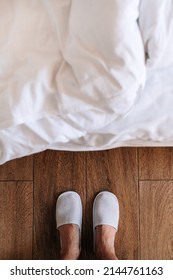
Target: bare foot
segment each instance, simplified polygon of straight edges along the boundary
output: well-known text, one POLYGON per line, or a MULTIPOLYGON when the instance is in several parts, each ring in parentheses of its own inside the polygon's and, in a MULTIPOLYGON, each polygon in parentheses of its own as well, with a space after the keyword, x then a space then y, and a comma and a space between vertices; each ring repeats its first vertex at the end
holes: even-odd
POLYGON ((98 259, 105 260, 118 260, 118 259, 115 252, 115 240, 116 230, 114 227, 107 225, 99 225, 101 226, 97 226, 95 230, 96 230, 95 235, 95 242, 96 256, 98 259))
POLYGON ((74 224, 68 224, 60 226, 58 230, 59 230, 60 240, 61 245, 60 258, 63 260, 76 260, 79 258, 80 252, 80 231, 78 226, 74 224))

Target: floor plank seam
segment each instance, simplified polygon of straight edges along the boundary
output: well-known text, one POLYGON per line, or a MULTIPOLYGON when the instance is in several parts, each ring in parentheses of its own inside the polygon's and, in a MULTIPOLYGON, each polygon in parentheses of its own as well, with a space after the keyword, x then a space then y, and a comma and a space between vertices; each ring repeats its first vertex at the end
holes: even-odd
POLYGON ((172 182, 173 180, 173 179, 143 179, 145 180, 141 179, 143 180, 139 179, 139 182, 172 182))
POLYGON ((138 180, 137 178, 138 182, 138 260, 141 260, 141 243, 140 228, 140 184, 139 175, 140 171, 139 164, 139 148, 137 148, 137 168, 138 172, 137 176, 138 180))
POLYGON ((9 179, 5 180, 0 180, 0 183, 11 182, 15 182, 13 183, 18 182, 33 182, 33 180, 14 180, 9 179))
POLYGON ((35 191, 34 193, 35 187, 35 169, 34 171, 35 163, 34 165, 35 161, 35 156, 33 156, 32 168, 33 184, 33 189, 32 187, 33 193, 33 210, 32 225, 32 261, 34 258, 34 237, 35 239, 34 232, 34 212, 35 208, 34 201, 34 195, 35 191))

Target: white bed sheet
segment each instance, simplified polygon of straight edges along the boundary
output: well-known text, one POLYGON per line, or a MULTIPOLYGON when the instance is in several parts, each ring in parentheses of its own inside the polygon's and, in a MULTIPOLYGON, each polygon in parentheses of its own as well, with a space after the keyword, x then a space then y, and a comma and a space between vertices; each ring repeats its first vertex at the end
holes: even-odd
MULTIPOLYGON (((1 148, 0 155, 0 163, 2 164, 9 160, 49 149, 72 151, 90 151, 103 150, 126 146, 173 146, 173 67, 160 70, 148 72, 147 84, 143 92, 138 99, 129 113, 121 119, 115 120, 111 118, 111 114, 106 116, 93 111, 83 113, 83 122, 82 126, 86 126, 86 130, 80 128, 79 115, 68 115, 65 119, 54 115, 8 128, 0 131, 0 144, 1 148), (94 131, 89 129, 92 119, 97 119, 100 124, 100 128, 96 127, 94 131), (102 123, 105 124, 102 128, 102 123)), ((82 121, 80 115, 80 123, 82 121)))
MULTIPOLYGON (((7 40, 8 46, 11 46, 11 52, 9 52, 9 60, 3 61, 3 56, 1 52, 0 78, 7 67, 7 77, 12 84, 11 91, 11 95, 16 102, 16 106, 12 106, 6 115, 7 111, 4 111, 2 104, 9 100, 1 99, 4 102, 0 104, 0 165, 12 159, 18 158, 48 149, 74 151, 92 151, 109 149, 126 146, 173 146, 173 140, 173 53, 171 48, 173 40, 173 29, 170 23, 169 35, 169 39, 166 45, 162 56, 163 60, 154 59, 153 55, 152 64, 147 65, 145 74, 146 79, 144 89, 138 91, 136 99, 133 98, 133 105, 129 107, 129 103, 124 98, 125 106, 125 110, 119 106, 119 113, 115 108, 118 102, 113 98, 108 98, 102 103, 96 106, 85 106, 78 110, 61 114, 57 111, 57 106, 55 90, 52 82, 55 77, 60 62, 57 53, 57 42, 52 30, 51 25, 45 25, 47 37, 39 37, 39 42, 35 41, 34 52, 31 51, 25 62, 18 56, 18 61, 17 65, 25 74, 22 79, 21 84, 17 82, 19 88, 15 88, 15 81, 9 69, 14 67, 14 57, 10 57, 18 52, 22 51, 19 37, 13 46, 8 44, 12 42, 7 40), (40 46, 40 42, 45 45, 41 54, 45 62, 45 67, 40 67, 42 64, 42 59, 35 49, 37 45, 40 46), (25 95, 22 99, 18 98, 21 94, 20 84, 25 95), (39 96, 40 92, 44 93, 45 99, 41 100, 39 96), (33 80, 28 84, 28 75, 30 78, 33 74, 33 80), (37 83, 33 83, 36 76, 37 83), (32 93, 36 94, 33 99, 32 93), (23 87, 26 81, 26 87, 23 87), (11 114, 9 119, 9 111, 11 114)), ((38 13, 38 1, 33 0, 29 2, 32 9, 35 8, 35 13, 38 13)), ((0 79, 0 84, 1 94, 4 93, 6 87, 3 79, 0 79)), ((9 11, 8 1, 0 0, 0 4, 9 11)), ((45 15, 43 12, 42 17, 39 21, 41 28, 45 20, 45 15)), ((22 36, 27 39, 27 34, 22 33, 22 36)), ((172 0, 168 0, 170 5, 172 5, 172 0)), ((62 3, 71 3, 67 0, 62 3)), ((11 17, 9 16, 8 22, 10 23, 11 17)), ((21 79, 20 74, 16 79, 21 79)), ((10 1, 14 5, 16 1, 10 1)), ((33 46, 30 41, 30 49, 33 46)), ((11 41, 14 35, 11 34, 11 41)), ((141 73, 143 79, 144 72, 141 73)), ((5 98, 5 95, 1 96, 1 98, 5 98)), ((3 43, 0 38, 1 46, 3 43)), ((4 55, 6 50, 4 46, 4 55)), ((21 0, 16 0, 22 3, 21 0)))

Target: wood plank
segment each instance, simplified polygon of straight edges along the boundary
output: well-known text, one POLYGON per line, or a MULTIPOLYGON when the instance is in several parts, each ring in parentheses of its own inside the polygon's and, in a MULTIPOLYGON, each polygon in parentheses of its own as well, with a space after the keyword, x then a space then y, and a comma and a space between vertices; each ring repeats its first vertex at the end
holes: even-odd
POLYGON ((166 180, 173 179, 173 148, 168 147, 162 148, 158 148, 154 147, 156 148, 139 148, 139 179, 142 180, 166 180))
POLYGON ((120 219, 118 232, 116 238, 116 244, 115 244, 117 255, 119 259, 138 259, 138 192, 137 155, 136 148, 119 148, 121 149, 116 149, 98 152, 90 152, 86 153, 87 157, 87 226, 88 244, 89 258, 94 258, 92 241, 93 237, 92 220, 92 207, 94 198, 98 192, 105 190, 113 192, 118 198, 120 206, 120 219))
POLYGON ((164 181, 156 182, 154 181, 150 182, 144 181, 140 183, 140 233, 141 255, 141 259, 145 260, 146 259, 162 259, 164 260, 173 259, 173 181, 164 181))
MULTIPOLYGON (((82 200, 84 206, 85 204, 86 193, 85 170, 85 153, 81 152, 71 152, 47 151, 42 153, 35 155, 34 164, 34 174, 35 172, 34 181, 34 259, 58 259, 59 257, 60 246, 58 241, 55 218, 55 207, 57 198, 62 192, 72 190, 78 192, 82 200)), ((83 231, 82 243, 84 243, 85 237, 85 231, 83 231)), ((85 206, 83 216, 85 222, 85 206)), ((85 256, 81 254, 81 258, 85 258, 85 256)), ((85 244, 83 244, 85 248, 85 244)))
POLYGON ((28 180, 33 180, 33 156, 29 156, 14 160, 8 162, 3 165, 0 165, 0 181, 7 181, 18 180, 16 181, 22 180, 20 181, 25 180, 30 181, 28 180))
POLYGON ((0 260, 8 260, 15 259, 17 260, 32 259, 32 222, 33 218, 32 214, 33 205, 32 182, 0 182, 0 260))

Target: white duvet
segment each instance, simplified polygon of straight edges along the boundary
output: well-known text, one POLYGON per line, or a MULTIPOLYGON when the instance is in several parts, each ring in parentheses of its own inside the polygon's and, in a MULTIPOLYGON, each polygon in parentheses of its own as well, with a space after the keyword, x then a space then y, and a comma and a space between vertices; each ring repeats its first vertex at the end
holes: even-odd
POLYGON ((49 149, 76 151, 101 150, 124 146, 173 146, 173 132, 172 128, 173 118, 173 15, 173 0, 108 0, 0 0, 0 164, 12 159, 49 149))

